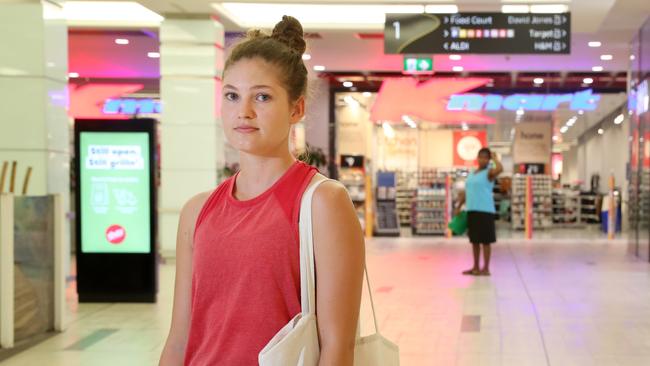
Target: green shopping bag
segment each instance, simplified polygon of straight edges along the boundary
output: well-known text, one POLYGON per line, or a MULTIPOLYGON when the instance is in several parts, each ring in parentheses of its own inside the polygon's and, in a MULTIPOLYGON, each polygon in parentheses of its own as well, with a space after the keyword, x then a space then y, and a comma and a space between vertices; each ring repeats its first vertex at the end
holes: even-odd
POLYGON ((462 211, 457 215, 455 215, 449 223, 448 227, 454 235, 461 235, 465 233, 467 229, 467 211, 462 211))

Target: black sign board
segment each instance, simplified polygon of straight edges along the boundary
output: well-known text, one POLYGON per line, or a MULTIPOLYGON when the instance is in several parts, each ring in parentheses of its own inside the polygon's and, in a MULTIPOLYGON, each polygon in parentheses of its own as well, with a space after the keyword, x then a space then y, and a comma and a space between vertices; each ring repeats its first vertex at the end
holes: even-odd
POLYGON ((389 54, 570 54, 570 13, 550 14, 516 13, 518 14, 489 13, 423 14, 387 14, 384 32, 384 53, 389 54))
POLYGON ((363 168, 364 166, 364 156, 362 155, 341 155, 340 158, 340 167, 345 168, 363 168))

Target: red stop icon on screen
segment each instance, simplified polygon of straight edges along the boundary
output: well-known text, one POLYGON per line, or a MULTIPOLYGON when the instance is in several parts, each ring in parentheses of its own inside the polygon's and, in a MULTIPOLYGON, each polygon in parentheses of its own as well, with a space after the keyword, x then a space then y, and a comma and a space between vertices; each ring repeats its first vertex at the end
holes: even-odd
POLYGON ((115 244, 119 244, 123 242, 126 236, 126 232, 124 228, 122 226, 118 225, 112 225, 106 229, 106 238, 110 243, 115 244))

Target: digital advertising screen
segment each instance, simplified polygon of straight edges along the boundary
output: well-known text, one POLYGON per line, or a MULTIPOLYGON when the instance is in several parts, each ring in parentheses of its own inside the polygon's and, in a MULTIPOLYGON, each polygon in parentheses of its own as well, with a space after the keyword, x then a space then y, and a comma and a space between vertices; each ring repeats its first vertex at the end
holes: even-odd
POLYGON ((79 171, 80 193, 81 249, 82 253, 150 253, 151 247, 150 156, 149 136, 147 132, 117 132, 83 131, 79 133, 79 171))

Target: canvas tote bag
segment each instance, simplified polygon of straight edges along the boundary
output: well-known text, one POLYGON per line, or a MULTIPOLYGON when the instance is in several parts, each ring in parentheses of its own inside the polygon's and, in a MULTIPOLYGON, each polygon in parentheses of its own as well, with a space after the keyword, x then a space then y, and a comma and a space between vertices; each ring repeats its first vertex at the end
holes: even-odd
MULTIPOLYGON (((323 179, 311 185, 304 193, 301 202, 299 227, 300 237, 301 298, 301 313, 297 315, 278 332, 261 351, 258 356, 260 366, 317 366, 320 354, 316 315, 315 281, 312 220, 312 201, 314 193, 317 187, 329 179, 323 179)), ((364 272, 369 290, 375 328, 375 333, 365 337, 360 337, 358 331, 355 349, 355 366, 399 366, 399 351, 397 346, 385 338, 379 333, 368 275, 364 263, 364 272)))

